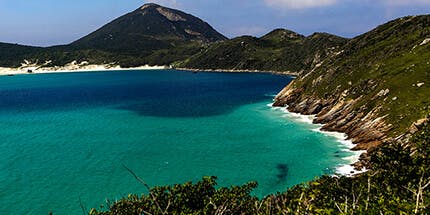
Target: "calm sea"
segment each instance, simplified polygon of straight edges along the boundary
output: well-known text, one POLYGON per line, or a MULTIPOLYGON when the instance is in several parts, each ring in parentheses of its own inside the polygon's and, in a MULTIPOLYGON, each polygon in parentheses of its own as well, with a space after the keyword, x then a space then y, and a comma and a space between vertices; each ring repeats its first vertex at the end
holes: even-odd
POLYGON ((220 186, 243 184, 249 181, 257 181, 260 187, 253 193, 259 197, 284 190, 293 185, 311 180, 320 175, 333 173, 336 166, 346 162, 343 158, 349 155, 335 138, 314 131, 314 126, 286 117, 284 112, 273 109, 267 105, 272 102, 273 96, 291 81, 292 77, 267 74, 235 73, 198 73, 170 70, 156 71, 130 71, 48 74, 5 76, 0 77, 0 214, 48 214, 51 210, 55 214, 82 214, 81 204, 88 210, 106 203, 106 199, 113 200, 126 196, 130 193, 140 194, 146 191, 123 166, 130 168, 151 186, 173 184, 199 180, 203 176, 218 176, 220 186))

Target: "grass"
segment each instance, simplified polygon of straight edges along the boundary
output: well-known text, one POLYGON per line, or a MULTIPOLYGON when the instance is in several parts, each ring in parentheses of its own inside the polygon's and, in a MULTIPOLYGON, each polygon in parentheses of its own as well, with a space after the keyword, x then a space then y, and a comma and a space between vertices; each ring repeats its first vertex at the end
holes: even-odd
POLYGON ((407 17, 391 22, 352 40, 344 48, 344 53, 337 58, 329 60, 321 67, 305 78, 297 81, 296 86, 305 89, 302 97, 315 96, 321 98, 336 97, 347 90, 349 99, 355 99, 361 97, 360 101, 353 107, 357 111, 365 106, 365 114, 380 107, 378 115, 382 116, 387 115, 386 122, 394 126, 389 133, 390 136, 396 136, 405 132, 413 122, 424 117, 429 113, 430 93, 430 44, 418 46, 423 40, 430 37, 430 16, 419 16, 417 17, 407 17), (381 97, 376 96, 380 90, 390 89, 388 95, 381 97), (417 83, 424 83, 422 87, 417 87, 417 83), (314 83, 317 78, 320 82, 314 83))

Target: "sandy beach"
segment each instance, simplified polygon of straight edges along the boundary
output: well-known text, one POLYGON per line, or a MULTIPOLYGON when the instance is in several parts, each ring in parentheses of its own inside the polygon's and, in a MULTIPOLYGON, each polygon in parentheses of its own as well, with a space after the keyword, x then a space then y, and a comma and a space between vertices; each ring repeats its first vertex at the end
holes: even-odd
POLYGON ((178 70, 190 71, 199 72, 235 72, 258 73, 270 73, 274 74, 281 75, 297 76, 299 74, 295 72, 285 71, 253 70, 219 69, 203 69, 181 68, 173 68, 170 66, 161 65, 161 66, 156 65, 156 66, 145 65, 137 67, 123 68, 118 65, 112 64, 104 64, 100 65, 94 64, 90 64, 85 61, 79 63, 76 61, 71 62, 63 66, 51 66, 53 67, 46 66, 52 61, 48 61, 43 64, 39 64, 28 62, 30 61, 25 60, 20 67, 14 68, 4 67, 0 67, 0 75, 12 75, 31 74, 52 73, 75 72, 86 72, 109 71, 132 70, 159 70, 166 69, 170 68, 178 70))
POLYGON ((138 67, 127 68, 123 68, 119 66, 115 65, 107 64, 101 65, 81 64, 77 64, 75 61, 71 63, 61 67, 57 66, 53 67, 43 67, 36 65, 24 65, 18 68, 14 68, 0 67, 0 75, 14 75, 31 74, 52 73, 75 72, 86 72, 107 71, 131 70, 158 70, 170 68, 167 66, 152 66, 146 65, 138 67))

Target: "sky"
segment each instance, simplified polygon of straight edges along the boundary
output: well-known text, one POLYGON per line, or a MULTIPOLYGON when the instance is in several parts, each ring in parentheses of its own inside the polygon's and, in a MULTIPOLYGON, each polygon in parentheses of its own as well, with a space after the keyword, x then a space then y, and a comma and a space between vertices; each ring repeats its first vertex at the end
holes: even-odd
POLYGON ((276 28, 284 28, 295 31, 304 35, 309 35, 315 32, 325 32, 351 38, 366 32, 390 20, 408 15, 430 14, 430 0, 0 0, 0 41, 5 42, 39 46, 47 46, 71 43, 118 17, 134 10, 143 4, 151 2, 178 9, 196 16, 211 24, 216 30, 230 38, 243 35, 261 36, 276 28))

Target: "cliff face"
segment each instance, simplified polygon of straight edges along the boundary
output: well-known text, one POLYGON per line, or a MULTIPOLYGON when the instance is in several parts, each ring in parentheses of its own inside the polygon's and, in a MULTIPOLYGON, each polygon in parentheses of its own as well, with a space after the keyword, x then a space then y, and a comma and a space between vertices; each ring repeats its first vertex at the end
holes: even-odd
POLYGON ((346 133, 348 136, 356 145, 352 150, 369 150, 387 140, 391 140, 387 135, 393 125, 385 123, 384 117, 379 116, 376 109, 366 113, 362 111, 353 109, 360 99, 348 99, 340 97, 336 98, 322 99, 312 96, 302 99, 301 96, 303 92, 303 89, 297 88, 294 87, 294 83, 293 83, 285 88, 276 96, 274 106, 287 106, 288 111, 309 115, 316 115, 315 123, 324 124, 322 129, 328 131, 334 131, 346 133))
POLYGON ((345 132, 355 145, 354 150, 369 150, 389 140, 406 140, 407 134, 411 132, 411 125, 426 117, 430 112, 430 52, 430 44, 425 42, 430 38, 430 16, 416 16, 398 19, 383 25, 365 34, 352 39, 344 46, 340 52, 323 59, 322 63, 314 67, 303 76, 298 78, 282 90, 275 98, 274 106, 287 107, 289 111, 305 114, 316 115, 315 123, 323 123, 323 130, 345 132))

